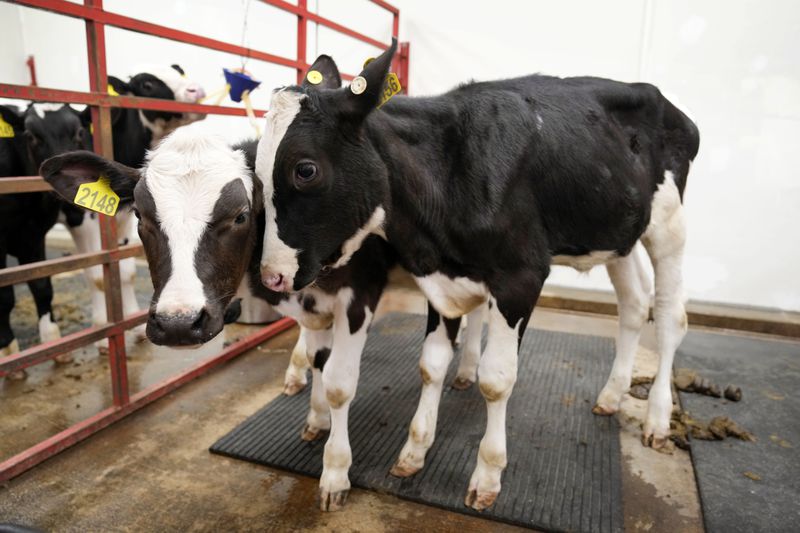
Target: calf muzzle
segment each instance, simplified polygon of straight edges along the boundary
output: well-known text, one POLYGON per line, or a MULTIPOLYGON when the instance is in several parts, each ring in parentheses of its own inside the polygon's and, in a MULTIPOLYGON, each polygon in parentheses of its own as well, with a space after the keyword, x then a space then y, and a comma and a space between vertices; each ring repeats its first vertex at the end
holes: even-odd
POLYGON ((151 312, 146 327, 146 335, 154 344, 175 347, 200 345, 214 338, 223 329, 223 315, 217 316, 204 308, 196 312, 173 314, 167 314, 151 312))

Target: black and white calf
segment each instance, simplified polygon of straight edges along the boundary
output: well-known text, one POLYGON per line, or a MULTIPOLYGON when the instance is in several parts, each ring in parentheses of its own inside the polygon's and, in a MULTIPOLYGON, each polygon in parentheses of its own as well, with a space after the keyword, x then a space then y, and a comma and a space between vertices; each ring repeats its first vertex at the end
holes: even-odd
MULTIPOLYGON (((129 167, 138 168, 144 164, 146 151, 154 147, 165 136, 179 127, 204 118, 204 115, 123 108, 112 108, 112 129, 114 160, 129 167)), ((110 75, 107 83, 117 94, 172 100, 194 104, 206 95, 201 86, 187 77, 178 64, 166 67, 151 66, 141 69, 126 82, 110 75)), ((99 251, 101 246, 98 215, 69 205, 66 209, 66 225, 80 253, 99 251)), ((102 267, 96 266, 85 269, 85 276, 91 287, 92 299, 92 319, 95 326, 107 323, 102 267)), ((134 289, 136 267, 134 257, 120 262, 121 287, 124 314, 128 315, 139 311, 134 289)), ((129 208, 124 208, 117 214, 118 232, 121 244, 127 243, 134 229, 134 219, 129 208)), ((88 107, 81 115, 87 129, 92 121, 88 107)), ((106 340, 95 343, 101 351, 107 348, 106 340)), ((134 333, 140 337, 144 336, 143 328, 137 328, 134 333)))
MULTIPOLYGON (((11 127, 0 140, 0 177, 35 175, 42 160, 57 154, 86 147, 88 135, 81 123, 79 113, 67 105, 32 104, 22 114, 10 107, 0 106, 0 117, 11 127)), ((45 260, 45 236, 58 219, 61 203, 57 197, 48 191, 31 193, 0 195, 0 269, 5 268, 7 254, 16 257, 21 265, 45 260)), ((53 291, 50 277, 43 277, 28 282, 37 310, 40 339, 43 343, 60 338, 60 330, 53 317, 52 310, 53 291)), ((13 286, 0 287, 0 358, 20 351, 10 325, 10 315, 15 303, 13 286)), ((8 376, 14 380, 24 377, 25 371, 17 371, 8 376)), ((72 360, 69 353, 55 358, 59 363, 72 360)))
MULTIPOLYGON (((436 98, 396 97, 377 110, 395 45, 363 69, 359 88, 319 91, 293 86, 274 92, 255 170, 264 184, 267 225, 261 272, 266 284, 299 292, 314 283, 328 266, 341 264, 372 234, 384 236, 397 251, 401 265, 411 272, 433 308, 427 343, 446 348, 447 319, 459 317, 488 301, 488 341, 478 367, 479 386, 487 404, 487 425, 464 503, 481 510, 495 502, 506 463, 505 408, 516 380, 518 346, 553 261, 587 269, 605 263, 619 297, 620 327, 614 367, 593 411, 601 415, 615 412, 630 383, 634 353, 649 304, 649 290, 632 250, 640 239, 655 268, 655 318, 660 361, 643 429, 643 443, 657 448, 664 445, 669 435, 671 369, 674 353, 686 330, 681 269, 685 232, 682 198, 690 165, 698 150, 699 134, 695 124, 651 85, 585 77, 564 79, 537 75, 499 81, 467 84, 436 98)), ((325 394, 331 406, 333 424, 323 467, 323 491, 344 492, 349 488, 350 449, 333 436, 346 431, 346 411, 356 389, 357 368, 365 333, 363 303, 342 298, 336 304, 349 320, 335 325, 333 348, 323 376, 325 394)), ((418 412, 393 473, 406 476, 418 470, 433 439, 441 380, 453 351, 444 348, 422 352, 423 399, 437 397, 418 412)))
MULTIPOLYGON (((252 161, 255 156, 256 141, 232 148, 223 140, 186 127, 169 136, 151 152, 140 171, 84 151, 69 153, 47 160, 41 169, 42 174, 64 198, 73 198, 80 184, 94 181, 101 175, 108 177, 122 204, 134 205, 139 221, 138 230, 147 254, 154 288, 146 334, 156 344, 172 346, 195 346, 209 341, 222 330, 226 308, 233 298, 244 291, 268 302, 281 312, 296 319, 303 326, 304 354, 312 365, 316 384, 331 348, 332 323, 335 303, 344 292, 360 302, 372 313, 387 282, 388 269, 394 264, 394 254, 383 240, 371 236, 348 265, 332 270, 313 288, 290 295, 270 291, 261 284, 259 273, 264 224, 261 184, 252 171, 252 161)), ((319 387, 312 386, 311 408, 303 435, 306 440, 317 438, 330 425, 327 405, 319 387)))

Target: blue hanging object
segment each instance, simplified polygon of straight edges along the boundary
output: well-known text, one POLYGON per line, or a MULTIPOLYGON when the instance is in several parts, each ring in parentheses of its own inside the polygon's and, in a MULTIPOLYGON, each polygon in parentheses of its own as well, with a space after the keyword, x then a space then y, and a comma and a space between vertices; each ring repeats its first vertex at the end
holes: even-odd
POLYGON ((258 87, 262 83, 254 79, 248 74, 244 72, 231 70, 223 68, 226 83, 230 86, 229 95, 232 101, 237 102, 242 102, 242 94, 245 92, 250 92, 258 87))

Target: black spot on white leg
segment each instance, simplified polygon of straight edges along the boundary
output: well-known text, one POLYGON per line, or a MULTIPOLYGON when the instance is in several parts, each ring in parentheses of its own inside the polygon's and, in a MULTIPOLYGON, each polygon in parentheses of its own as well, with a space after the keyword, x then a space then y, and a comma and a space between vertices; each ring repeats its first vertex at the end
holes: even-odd
POLYGON ((426 337, 436 330, 440 322, 441 318, 440 314, 437 312, 429 302, 428 307, 427 321, 425 335, 426 337))
POLYGON ((457 318, 453 319, 449 318, 443 318, 444 323, 448 338, 454 347, 456 342, 461 323, 461 318, 457 318))
POLYGON ((304 294, 302 297, 298 296, 298 300, 301 305, 306 312, 310 313, 314 313, 315 311, 316 300, 313 295, 309 294, 304 294))
POLYGON ((324 369, 325 364, 330 356, 331 350, 329 347, 323 347, 325 348, 318 349, 314 356, 313 367, 321 371, 324 369))

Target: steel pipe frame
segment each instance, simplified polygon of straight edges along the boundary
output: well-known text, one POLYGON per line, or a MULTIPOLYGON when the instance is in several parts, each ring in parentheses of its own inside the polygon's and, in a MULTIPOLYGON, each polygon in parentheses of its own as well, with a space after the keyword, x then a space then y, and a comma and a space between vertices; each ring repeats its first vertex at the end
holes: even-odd
POLYGON ((206 359, 175 375, 131 396, 129 402, 121 406, 112 406, 83 421, 78 423, 0 463, 0 485, 60 452, 78 443, 104 428, 194 379, 223 364, 236 356, 257 346, 263 342, 294 326, 294 321, 284 318, 229 346, 219 354, 206 359))
MULTIPOLYGON (((0 485, 199 376, 295 325, 293 320, 284 318, 231 345, 220 353, 196 364, 184 371, 132 396, 129 392, 125 348, 125 331, 145 322, 148 312, 144 310, 123 318, 120 285, 119 261, 142 253, 141 245, 118 246, 116 223, 113 218, 100 215, 101 251, 34 263, 0 271, 0 287, 66 271, 102 264, 108 324, 89 328, 0 359, 0 376, 37 364, 104 338, 108 338, 113 402, 112 406, 81 422, 0 463, 0 485)), ((245 116, 245 110, 231 107, 201 105, 127 96, 109 96, 105 90, 106 81, 105 24, 294 68, 299 84, 308 65, 306 61, 307 23, 311 21, 382 49, 387 45, 307 10, 307 0, 298 0, 297 6, 278 0, 261 1, 297 15, 297 59, 293 60, 104 11, 101 0, 84 0, 84 6, 60 0, 13 0, 17 4, 84 19, 86 26, 90 93, 0 83, 0 97, 91 105, 94 147, 98 155, 113 155, 110 113, 111 107, 119 107, 240 116, 245 116)), ((38 176, 3 178, 0 184, 0 194, 48 191, 53 189, 38 176)), ((404 88, 408 87, 408 44, 404 43, 395 67, 399 72, 404 88)), ((400 11, 382 0, 369 0, 393 14, 392 35, 398 37, 400 11)), ((343 74, 343 78, 352 80, 353 75, 343 74)))
MULTIPOLYGON (((184 384, 295 325, 293 320, 284 318, 231 345, 220 353, 196 364, 184 371, 130 397, 128 387, 124 332, 146 320, 147 310, 126 317, 122 315, 119 260, 141 253, 141 245, 118 246, 115 219, 100 215, 102 251, 30 264, 0 271, 0 286, 98 264, 103 264, 108 324, 83 330, 54 341, 36 346, 0 360, 0 376, 40 363, 103 338, 108 338, 113 398, 113 406, 0 463, 0 485, 184 384)), ((113 154, 110 124, 110 107, 120 107, 241 116, 247 114, 242 109, 220 106, 211 106, 106 94, 106 63, 104 27, 108 25, 295 68, 298 84, 308 66, 306 60, 307 23, 311 21, 380 48, 387 45, 307 10, 307 0, 298 0, 297 6, 277 0, 261 0, 266 3, 293 13, 298 17, 297 56, 295 60, 257 51, 104 11, 101 0, 84 0, 84 6, 60 0, 12 0, 17 4, 84 19, 86 29, 90 84, 90 93, 0 83, 0 97, 91 105, 92 121, 99 126, 93 132, 96 153, 108 156, 113 154)), ((0 194, 48 191, 52 188, 39 177, 15 177, 1 180, 0 194)), ((393 14, 393 36, 397 37, 399 29, 399 10, 382 0, 369 0, 393 14)), ((407 89, 407 43, 397 63, 403 85, 407 89)), ((352 75, 343 74, 343 79, 352 79, 352 75)))

